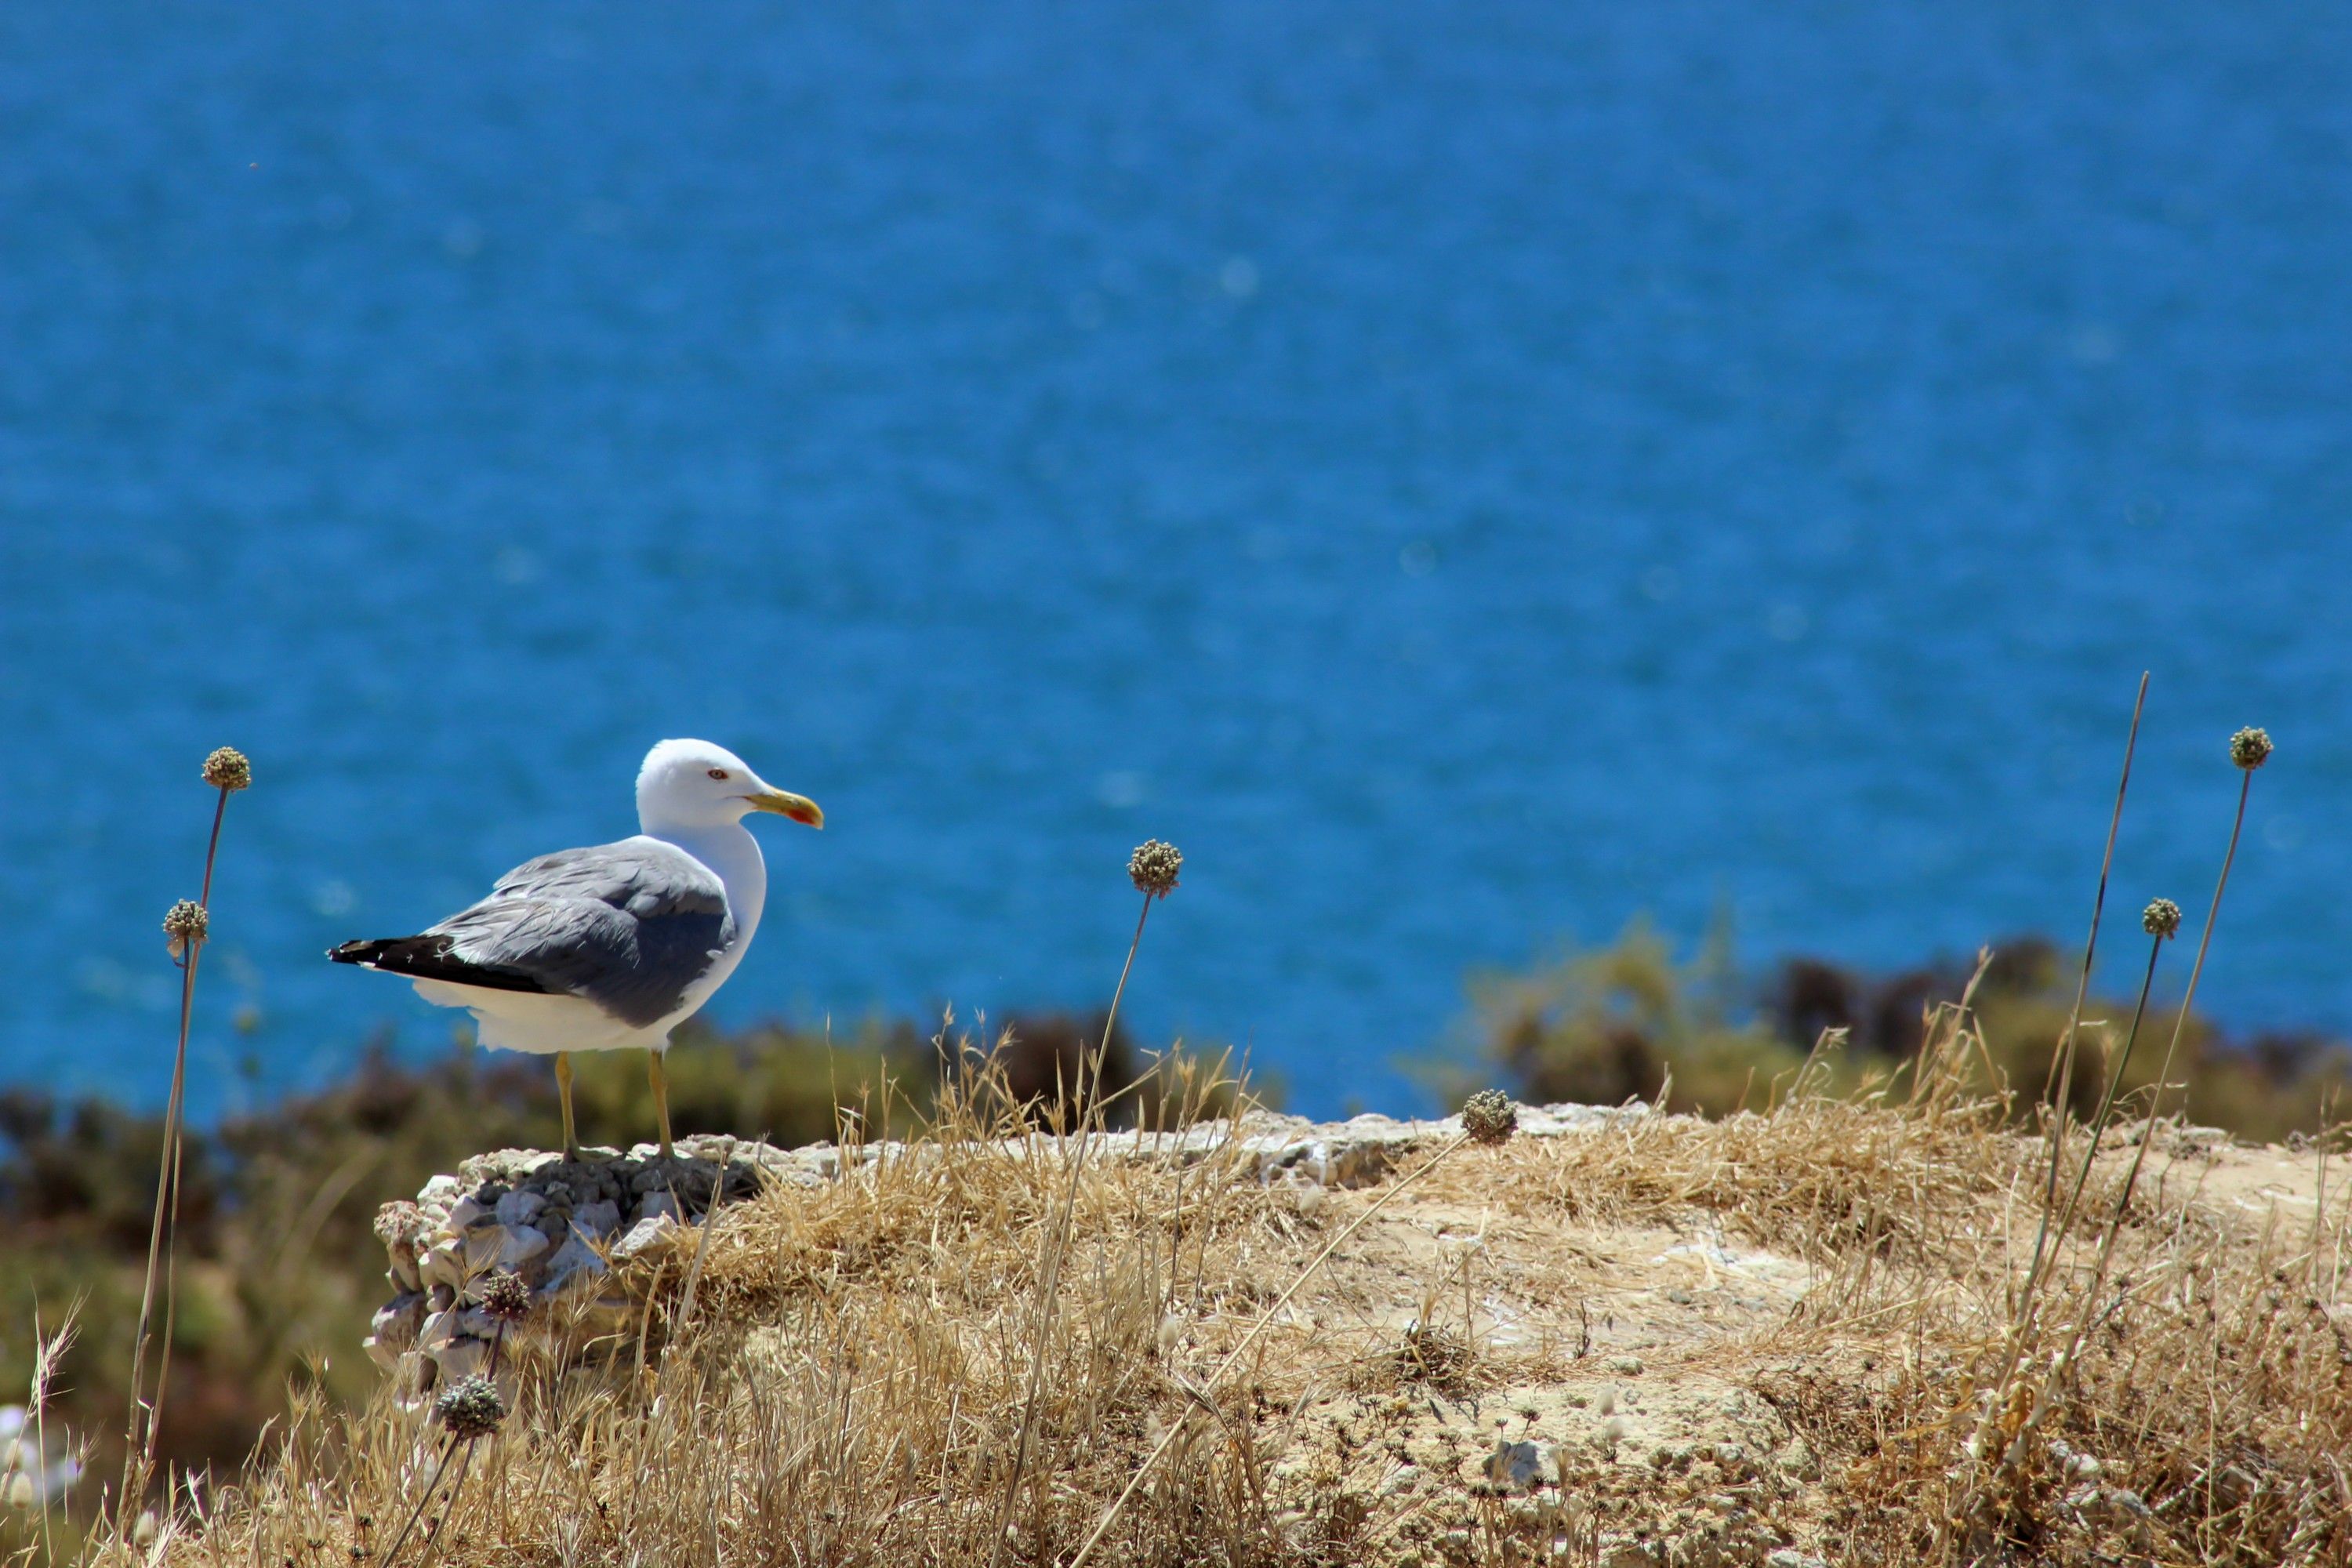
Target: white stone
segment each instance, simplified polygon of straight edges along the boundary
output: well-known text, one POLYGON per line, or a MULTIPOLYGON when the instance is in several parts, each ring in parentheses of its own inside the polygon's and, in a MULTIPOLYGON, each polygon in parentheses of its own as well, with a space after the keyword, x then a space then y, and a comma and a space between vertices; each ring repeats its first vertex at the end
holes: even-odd
POLYGON ((389 1250, 387 1277, 403 1294, 422 1291, 423 1280, 413 1251, 396 1247, 389 1250))
POLYGON ((494 1266, 506 1249, 506 1233, 494 1222, 486 1221, 468 1229, 464 1235, 463 1247, 466 1272, 468 1279, 494 1266))
POLYGON ((457 1335, 457 1309, 452 1308, 428 1314, 423 1321, 417 1332, 416 1344, 428 1354, 435 1354, 457 1335))
POLYGON ((510 1191, 498 1200, 494 1212, 499 1223, 510 1228, 530 1224, 546 1205, 546 1199, 535 1192, 519 1189, 510 1191))
POLYGON ((462 1289, 467 1279, 462 1243, 453 1237, 437 1242, 421 1256, 419 1268, 420 1282, 425 1286, 443 1285, 454 1290, 462 1289))
POLYGON ((549 1237, 542 1232, 530 1226, 517 1224, 502 1231, 503 1244, 496 1260, 496 1267, 506 1269, 516 1269, 548 1250, 551 1245, 549 1237))
POLYGON ((612 1249, 612 1258, 616 1261, 629 1261, 668 1244, 673 1237, 681 1233, 681 1226, 667 1214, 655 1214, 637 1222, 612 1249))
POLYGON ((576 1231, 550 1259, 541 1294, 549 1297, 575 1289, 583 1282, 593 1280, 607 1272, 607 1265, 576 1231))
POLYGON ((371 1333, 362 1343, 373 1359, 388 1372, 396 1371, 401 1355, 415 1347, 426 1310, 425 1298, 419 1292, 404 1292, 381 1309, 373 1316, 371 1333))

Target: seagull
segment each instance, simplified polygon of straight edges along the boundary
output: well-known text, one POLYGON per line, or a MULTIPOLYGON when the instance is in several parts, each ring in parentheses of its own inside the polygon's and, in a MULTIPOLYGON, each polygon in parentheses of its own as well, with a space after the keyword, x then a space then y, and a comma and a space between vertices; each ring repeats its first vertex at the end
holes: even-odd
POLYGON ((488 897, 414 936, 349 942, 329 952, 331 960, 407 977, 428 1003, 470 1010, 484 1046, 553 1056, 566 1158, 579 1159, 572 1100, 572 1051, 646 1048, 662 1158, 673 1155, 665 1061, 671 1029, 699 1008, 740 964, 761 920, 766 889, 765 861, 742 819, 753 812, 772 813, 821 830, 824 815, 813 800, 772 787, 731 751, 701 740, 659 742, 646 756, 635 787, 641 834, 613 843, 560 851, 527 861, 500 878, 488 897))

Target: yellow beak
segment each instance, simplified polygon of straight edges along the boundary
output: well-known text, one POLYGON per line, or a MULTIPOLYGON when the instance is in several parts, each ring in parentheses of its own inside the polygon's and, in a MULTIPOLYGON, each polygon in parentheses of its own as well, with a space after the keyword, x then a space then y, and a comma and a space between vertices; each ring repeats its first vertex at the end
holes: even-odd
POLYGON ((814 802, 802 795, 778 790, 767 790, 747 796, 755 811, 776 814, 821 830, 824 826, 824 813, 814 802))

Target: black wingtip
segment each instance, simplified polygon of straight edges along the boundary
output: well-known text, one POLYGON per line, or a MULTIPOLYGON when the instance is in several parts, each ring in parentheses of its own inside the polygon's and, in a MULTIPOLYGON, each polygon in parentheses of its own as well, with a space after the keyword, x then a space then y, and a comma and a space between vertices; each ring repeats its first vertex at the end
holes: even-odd
POLYGON ((379 972, 494 990, 546 994, 548 989, 536 978, 520 971, 474 964, 455 953, 453 939, 446 933, 429 932, 415 936, 350 942, 330 950, 328 956, 335 962, 356 964, 379 972))

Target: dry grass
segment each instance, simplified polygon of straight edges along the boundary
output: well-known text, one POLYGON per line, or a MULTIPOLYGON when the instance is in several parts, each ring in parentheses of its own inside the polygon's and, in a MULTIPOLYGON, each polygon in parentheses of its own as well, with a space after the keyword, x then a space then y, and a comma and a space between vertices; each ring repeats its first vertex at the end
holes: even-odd
MULTIPOLYGON (((1160 1563, 1759 1563, 1782 1545, 1851 1562, 2342 1562, 2352 1550, 2352 1499, 2339 1458, 2352 1429, 2352 1346, 2344 1320, 2345 1194, 2317 1152, 2237 1152, 2160 1123, 2103 1291, 2085 1289, 2134 1132, 2103 1161, 2057 1256, 2024 1363, 2044 1373, 2079 1320, 2095 1325, 2027 1441, 1979 1463, 1968 1449, 2000 1360, 2041 1210, 2044 1146, 2003 1129, 2007 1106, 1960 1089, 1979 1044, 1959 1009, 1945 1011, 1928 1079, 1842 1096, 1794 1092, 1771 1110, 1719 1121, 1629 1113, 1608 1129, 1450 1152, 1408 1190, 1266 1186, 1231 1142, 1198 1162, 1090 1162, 1076 1190, 1057 1315, 1035 1310, 1043 1246, 1066 1189, 1066 1144, 963 1110, 816 1189, 780 1186, 723 1212, 704 1235, 692 1322, 640 1325, 653 1352, 513 1370, 514 1416, 479 1452, 454 1504, 436 1498, 434 1561, 471 1564, 751 1563, 981 1564, 991 1556, 1034 1353, 1045 1359, 1032 1452, 1011 1520, 1010 1559, 1067 1563, 1154 1448, 1169 1448, 1108 1528, 1098 1561, 1160 1563), (1342 1243, 1278 1314, 1268 1310, 1335 1239, 1342 1243)), ((343 1415, 299 1403, 270 1461, 238 1489, 184 1489, 159 1560, 204 1564, 373 1562, 423 1493, 437 1447, 430 1426, 385 1400, 343 1415)), ((676 1259, 650 1292, 656 1314, 677 1315, 686 1269, 676 1259)))

